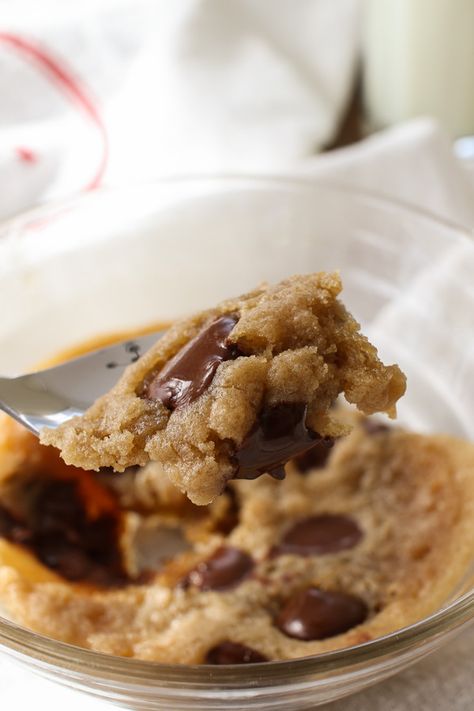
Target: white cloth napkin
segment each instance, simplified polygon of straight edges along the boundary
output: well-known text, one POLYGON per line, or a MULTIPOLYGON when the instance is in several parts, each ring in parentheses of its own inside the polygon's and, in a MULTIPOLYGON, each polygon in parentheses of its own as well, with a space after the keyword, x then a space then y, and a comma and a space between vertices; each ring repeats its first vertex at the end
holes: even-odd
POLYGON ((350 147, 326 153, 298 165, 297 173, 356 185, 410 203, 467 227, 474 227, 474 172, 469 171, 453 154, 452 142, 437 122, 430 118, 420 118, 379 133, 350 147))

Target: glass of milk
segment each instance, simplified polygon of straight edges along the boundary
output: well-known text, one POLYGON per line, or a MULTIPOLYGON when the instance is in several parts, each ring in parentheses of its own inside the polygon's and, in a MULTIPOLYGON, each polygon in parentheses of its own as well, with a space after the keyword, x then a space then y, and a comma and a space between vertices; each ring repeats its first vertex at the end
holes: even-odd
POLYGON ((474 134, 474 0, 366 0, 366 12, 364 36, 364 62, 363 85, 365 110, 370 128, 376 129, 420 115, 431 115, 439 119, 453 137, 474 134))

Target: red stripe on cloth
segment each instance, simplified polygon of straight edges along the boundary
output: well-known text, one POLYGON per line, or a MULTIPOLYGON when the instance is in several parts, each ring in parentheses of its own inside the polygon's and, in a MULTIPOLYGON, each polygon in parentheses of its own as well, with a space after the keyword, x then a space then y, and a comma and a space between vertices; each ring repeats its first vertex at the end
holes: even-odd
POLYGON ((36 43, 19 36, 9 33, 0 32, 0 41, 18 51, 32 61, 40 68, 62 89, 64 94, 83 110, 96 127, 100 136, 102 148, 102 152, 99 165, 93 178, 87 185, 85 189, 93 189, 99 186, 104 174, 108 159, 108 139, 106 129, 99 112, 97 108, 85 89, 73 74, 67 69, 61 61, 51 55, 48 50, 36 43))
POLYGON ((23 162, 32 164, 38 162, 38 157, 36 153, 31 149, 27 147, 23 146, 17 146, 15 150, 19 159, 23 162))

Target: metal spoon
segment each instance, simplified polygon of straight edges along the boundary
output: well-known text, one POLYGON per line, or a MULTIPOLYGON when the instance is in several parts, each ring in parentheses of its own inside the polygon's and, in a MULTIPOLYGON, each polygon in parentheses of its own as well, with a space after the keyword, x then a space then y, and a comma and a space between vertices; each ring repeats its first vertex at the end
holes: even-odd
POLYGON ((96 399, 105 393, 115 384, 125 368, 135 361, 163 335, 164 331, 160 331, 95 351, 57 366, 33 373, 10 378, 0 376, 0 410, 4 411, 36 434, 45 426, 54 428, 74 416, 83 414, 93 403, 96 399))

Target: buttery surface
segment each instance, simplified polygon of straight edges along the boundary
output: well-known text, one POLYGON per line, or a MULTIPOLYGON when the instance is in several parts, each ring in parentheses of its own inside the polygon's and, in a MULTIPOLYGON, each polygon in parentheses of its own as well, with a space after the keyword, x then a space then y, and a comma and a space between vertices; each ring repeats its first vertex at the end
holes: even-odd
MULTIPOLYGON (((56 458, 58 473, 64 467, 71 478, 88 479, 84 501, 96 501, 96 508, 87 507, 92 518, 105 515, 112 497, 122 517, 121 550, 129 581, 112 582, 105 576, 84 581, 66 579, 54 556, 46 566, 28 542, 4 542, 0 550, 0 599, 15 620, 53 637, 103 652, 166 662, 191 663, 255 662, 264 659, 289 659, 362 643, 421 619, 449 599, 468 567, 474 544, 474 446, 453 438, 420 436, 362 420, 349 436, 342 438, 319 459, 317 467, 289 464, 284 482, 264 476, 255 481, 233 481, 213 505, 197 508, 163 478, 160 492, 151 483, 154 465, 127 471, 122 478, 106 471, 97 475, 67 468, 56 458), (144 531, 179 536, 186 546, 139 580, 144 531)), ((15 507, 15 492, 20 492, 25 506, 24 480, 50 481, 55 478, 54 450, 44 450, 33 437, 5 417, 0 426, 0 499, 11 513, 15 507)), ((107 571, 110 559, 101 557, 101 563, 107 571)))

